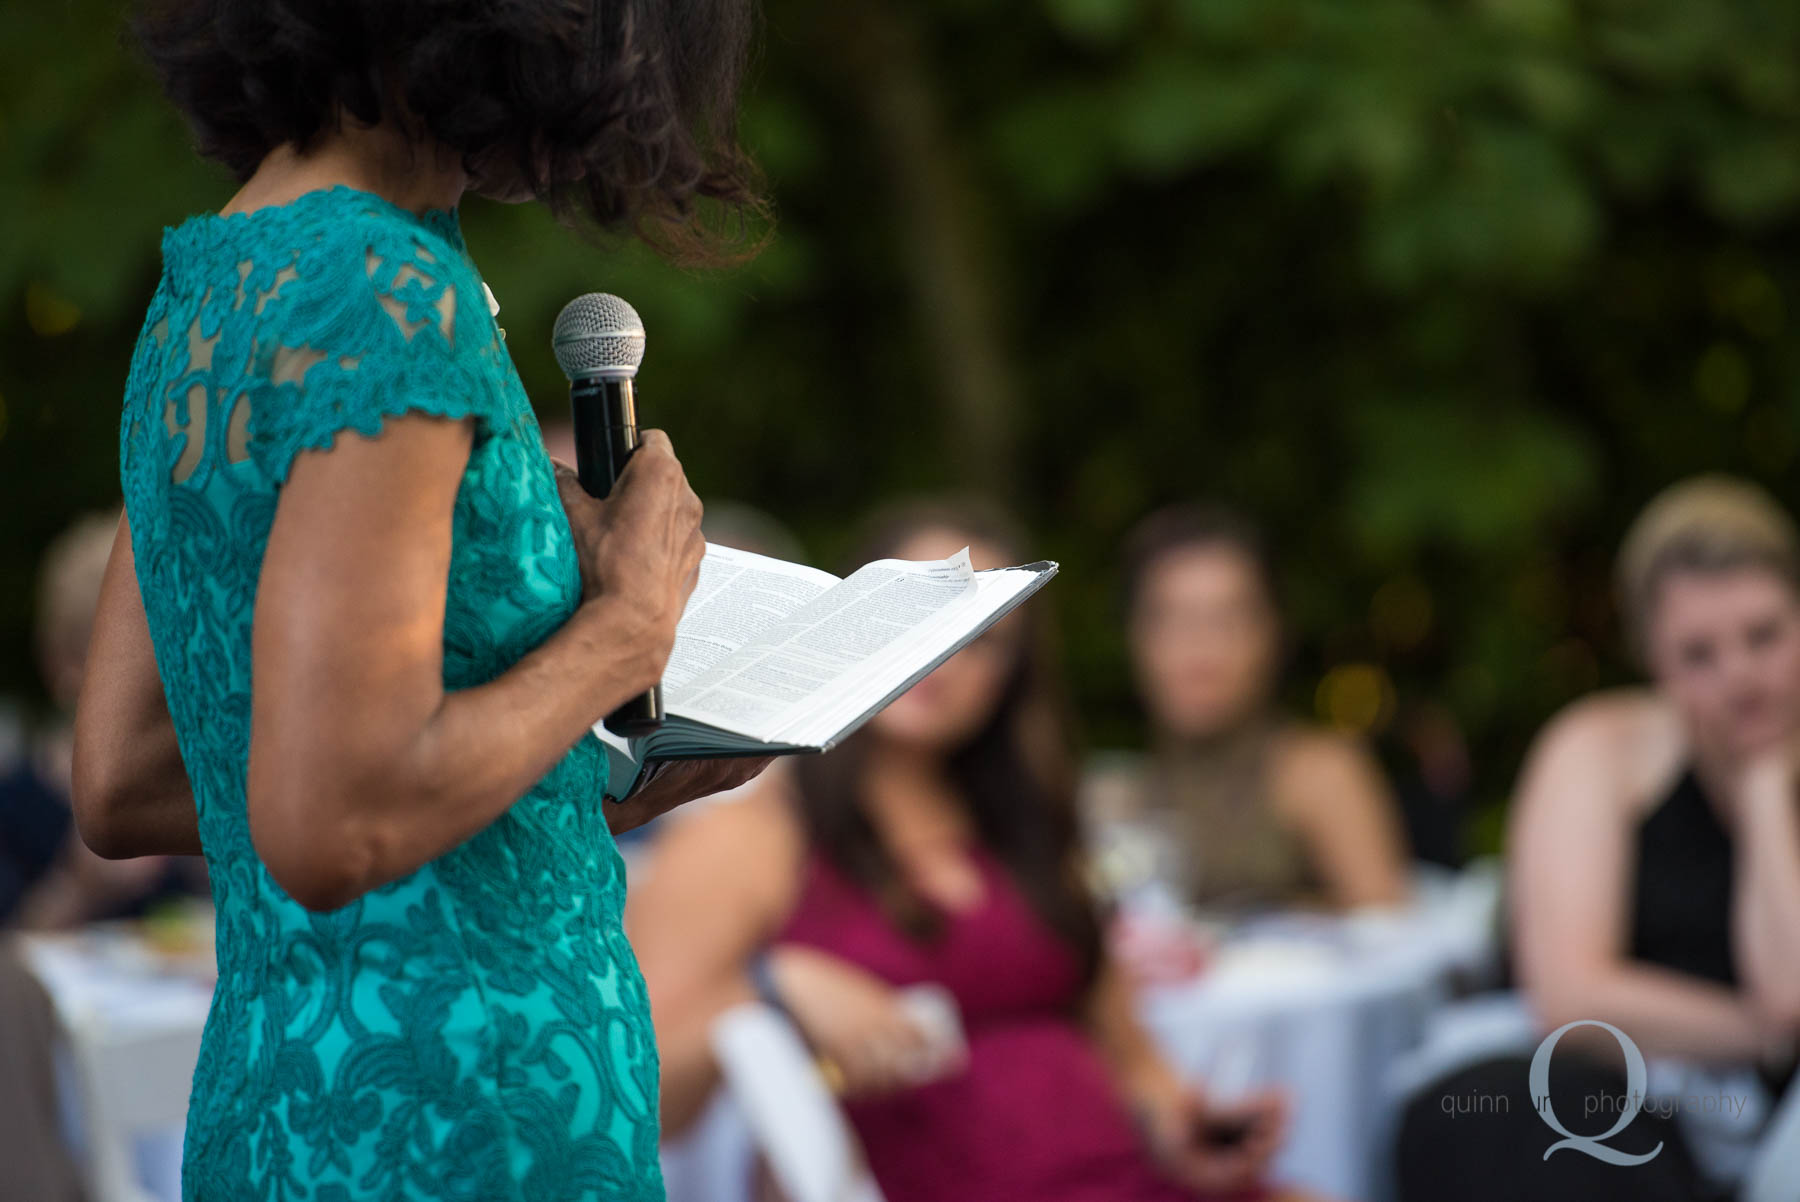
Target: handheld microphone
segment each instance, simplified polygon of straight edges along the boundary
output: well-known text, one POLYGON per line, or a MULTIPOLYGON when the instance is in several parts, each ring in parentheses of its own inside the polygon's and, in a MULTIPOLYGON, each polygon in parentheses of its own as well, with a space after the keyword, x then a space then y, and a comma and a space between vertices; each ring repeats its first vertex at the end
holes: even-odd
MULTIPOLYGON (((595 497, 607 497, 639 443, 634 380, 644 352, 645 331, 637 312, 623 300, 605 293, 588 293, 565 305, 553 326, 553 352, 569 382, 578 478, 583 490, 595 497)), ((604 719, 607 729, 625 738, 646 734, 660 726, 665 716, 661 683, 622 705, 604 719)))

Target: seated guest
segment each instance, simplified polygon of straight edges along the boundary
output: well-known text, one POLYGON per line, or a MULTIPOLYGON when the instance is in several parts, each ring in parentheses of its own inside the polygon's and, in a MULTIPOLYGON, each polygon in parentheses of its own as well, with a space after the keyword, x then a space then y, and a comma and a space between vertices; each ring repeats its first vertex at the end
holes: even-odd
MULTIPOLYGON (((147 875, 160 875, 163 866, 113 865, 92 855, 75 836, 69 803, 70 747, 69 719, 82 680, 86 646, 118 514, 88 516, 57 537, 42 559, 35 630, 38 663, 46 689, 59 712, 34 729, 19 729, 13 754, 0 754, 0 927, 66 927, 114 910, 134 897, 147 875)), ((8 932, 0 930, 0 1120, 0 1199, 81 1202, 85 1194, 76 1161, 64 1143, 54 1052, 61 1037, 52 1003, 8 932)))
POLYGON ((1263 537, 1246 519, 1221 507, 1185 505, 1159 511, 1143 521, 1127 540, 1124 582, 1129 643, 1136 680, 1151 727, 1148 753, 1097 760, 1083 784, 1082 812, 1100 831, 1116 824, 1150 824, 1172 849, 1161 871, 1195 905, 1220 909, 1316 904, 1339 908, 1400 902, 1407 892, 1407 852, 1398 814, 1384 775, 1367 750, 1347 736, 1306 725, 1281 713, 1275 698, 1284 632, 1272 555, 1263 537))
MULTIPOLYGON (((1622 1030, 1647 1058, 1691 1062, 1713 1073, 1739 1066, 1738 1082, 1765 1096, 1741 1101, 1748 1122, 1762 1115, 1790 1078, 1800 1013, 1800 541, 1788 516, 1760 488, 1730 479, 1705 476, 1674 486, 1652 501, 1627 534, 1616 564, 1616 584, 1630 644, 1653 683, 1578 700, 1548 724, 1528 756, 1513 812, 1509 845, 1512 957, 1517 976, 1543 1033, 1579 1020, 1602 1020, 1622 1030)), ((1432 1167, 1485 1156, 1497 1164, 1523 1145, 1500 1134, 1503 1124, 1462 1119, 1460 1129, 1435 1117, 1437 1100, 1481 1085, 1523 1096, 1528 1065, 1519 1060, 1478 1065, 1428 1091, 1402 1141, 1406 1173, 1421 1183, 1408 1197, 1431 1198, 1432 1167)), ((1724 1141, 1691 1140, 1645 1113, 1612 1144, 1639 1155, 1661 1139, 1670 1149, 1633 1173, 1678 1178, 1641 1197, 1704 1197, 1745 1171, 1755 1156, 1732 1153, 1757 1132, 1718 1130, 1724 1141)), ((1586 1073, 1587 1093, 1625 1094, 1617 1037, 1593 1027, 1578 1027, 1556 1046, 1558 1073, 1586 1073)), ((1523 1121, 1536 1146, 1528 1180, 1516 1164, 1476 1198, 1588 1197, 1537 1163, 1554 1135, 1527 1107, 1523 1121)), ((1616 1109, 1582 1123, 1593 1107, 1578 1097, 1552 1103, 1573 1131, 1596 1134, 1612 1124, 1616 1109)), ((1584 1156, 1558 1156, 1563 1176, 1595 1171, 1584 1156)))
MULTIPOLYGON (((1139 1027, 1125 982, 1108 962, 1078 843, 1066 728, 1045 639, 1043 596, 1010 613, 827 756, 798 758, 780 783, 673 822, 627 912, 627 927, 648 985, 659 1040, 665 1130, 680 1131, 702 1108, 718 1077, 706 1034, 722 1010, 760 996, 788 1010, 840 1089, 879 1186, 890 1202, 1099 1202, 1270 1197, 1262 1178, 1283 1126, 1283 1102, 1268 1092, 1226 1106, 1178 1076, 1139 1027), (966 1034, 966 1058, 931 1068, 932 1040, 909 1016, 899 990, 932 983, 953 996, 966 1034)), ((939 559, 968 544, 977 568, 1022 562, 1021 542, 979 505, 907 506, 878 523, 857 558, 939 559)))
POLYGON ((92 853, 77 836, 69 803, 73 747, 73 715, 86 667, 88 641, 99 601, 101 582, 120 517, 116 510, 80 518, 54 540, 41 561, 35 635, 39 668, 53 708, 48 720, 20 734, 18 755, 0 758, 0 925, 57 930, 99 919, 137 916, 153 903, 169 896, 206 893, 205 866, 196 858, 158 857, 109 862, 92 853))

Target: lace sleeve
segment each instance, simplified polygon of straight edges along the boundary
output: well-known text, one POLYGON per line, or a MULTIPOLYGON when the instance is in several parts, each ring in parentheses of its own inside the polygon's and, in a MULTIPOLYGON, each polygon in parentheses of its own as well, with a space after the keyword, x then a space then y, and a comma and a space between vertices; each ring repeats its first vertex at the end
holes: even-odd
MULTIPOLYGON (((329 448, 340 429, 375 436, 388 416, 416 410, 449 418, 476 417, 478 443, 509 421, 497 357, 502 354, 478 276, 454 247, 421 231, 381 222, 357 222, 324 233, 267 280, 276 311, 259 324, 247 452, 277 486, 284 482, 295 456, 302 450, 329 448)), ((263 273, 254 264, 246 275, 246 285, 263 273)))

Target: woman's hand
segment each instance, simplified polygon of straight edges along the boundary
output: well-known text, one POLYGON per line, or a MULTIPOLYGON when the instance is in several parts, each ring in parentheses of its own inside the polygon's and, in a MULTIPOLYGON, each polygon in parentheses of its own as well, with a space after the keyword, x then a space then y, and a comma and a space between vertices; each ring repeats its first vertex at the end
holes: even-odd
POLYGON ((1229 1104, 1214 1103, 1198 1090, 1185 1086, 1143 1101, 1139 1106, 1153 1152, 1168 1174, 1199 1191, 1224 1193, 1252 1188, 1262 1180, 1275 1151, 1279 1148, 1286 1121, 1286 1105, 1282 1095, 1268 1090, 1229 1104))
POLYGON ((769 968, 781 1000, 824 1065, 835 1092, 846 1098, 886 1093, 919 1083, 931 1070, 934 1057, 928 1036, 901 1005, 896 989, 869 973, 830 954, 795 945, 782 945, 769 952, 769 968))
POLYGON ((1731 799, 1741 811, 1754 812, 1756 807, 1791 808, 1800 797, 1795 786, 1800 777, 1800 749, 1789 739, 1772 744, 1750 755, 1743 760, 1734 779, 1727 784, 1731 799))
POLYGON ((614 836, 633 829, 688 801, 738 787, 752 780, 773 762, 774 757, 729 757, 673 761, 656 761, 646 770, 654 773, 623 800, 604 802, 608 826, 614 836))
POLYGON ((1168 1063, 1137 1017, 1134 992, 1117 962, 1103 960, 1100 976, 1090 995, 1088 1016, 1092 1032, 1160 1165, 1174 1178, 1204 1192, 1232 1192, 1257 1184, 1282 1136, 1286 1109, 1279 1095, 1264 1093, 1228 1105, 1213 1101, 1182 1078, 1168 1063))
POLYGON ((1795 963, 1800 917, 1800 794, 1800 758, 1790 737, 1748 756, 1727 788, 1735 814, 1732 833, 1736 871, 1732 923, 1732 940, 1743 990, 1761 1030, 1765 1058, 1780 1062, 1791 1055, 1796 1032, 1800 1032, 1800 964, 1795 963))
POLYGON ((575 540, 582 578, 583 604, 604 600, 610 608, 610 619, 630 622, 640 628, 648 682, 658 680, 673 646, 677 625, 696 582, 706 543, 699 529, 703 506, 693 491, 664 431, 643 430, 641 440, 607 499, 593 498, 582 489, 575 468, 554 459, 559 491, 575 540))

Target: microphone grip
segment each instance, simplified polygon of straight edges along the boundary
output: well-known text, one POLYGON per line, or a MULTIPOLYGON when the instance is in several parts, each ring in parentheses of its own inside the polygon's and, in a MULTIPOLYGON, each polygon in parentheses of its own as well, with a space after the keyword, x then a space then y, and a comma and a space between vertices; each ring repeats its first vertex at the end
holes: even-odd
MULTIPOLYGON (((571 406, 578 482, 590 496, 607 498, 639 442, 633 380, 629 378, 590 378, 571 383, 571 406)), ((626 738, 648 734, 659 727, 666 716, 660 682, 645 693, 621 705, 603 720, 607 730, 626 738)))

